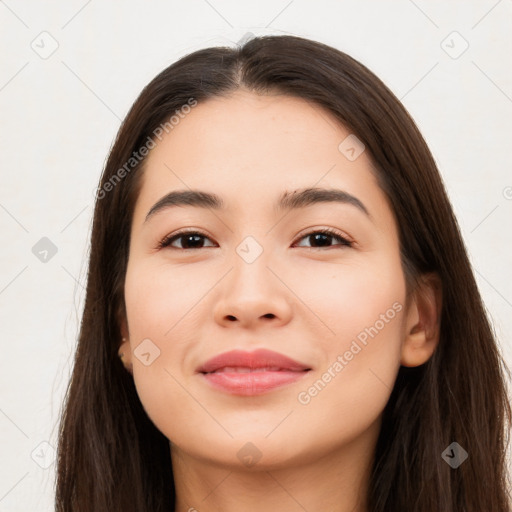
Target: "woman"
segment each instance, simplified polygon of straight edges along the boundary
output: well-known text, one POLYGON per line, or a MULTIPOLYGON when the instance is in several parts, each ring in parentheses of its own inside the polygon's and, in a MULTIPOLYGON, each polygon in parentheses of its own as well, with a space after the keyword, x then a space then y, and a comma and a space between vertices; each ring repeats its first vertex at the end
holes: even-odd
POLYGON ((56 507, 58 511, 326 510, 341 512, 427 511, 510 512, 505 454, 511 412, 506 390, 504 366, 474 278, 452 208, 430 152, 404 107, 379 79, 357 61, 327 45, 293 36, 255 37, 240 48, 210 48, 187 55, 158 75, 142 92, 122 124, 103 173, 96 200, 85 306, 74 369, 60 431, 56 507))

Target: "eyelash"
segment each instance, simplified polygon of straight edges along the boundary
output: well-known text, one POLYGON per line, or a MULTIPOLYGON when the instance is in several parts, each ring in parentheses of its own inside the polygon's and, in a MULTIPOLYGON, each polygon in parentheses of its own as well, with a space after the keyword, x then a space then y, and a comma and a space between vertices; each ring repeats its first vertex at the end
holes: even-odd
MULTIPOLYGON (((341 242, 340 246, 349 247, 353 247, 353 243, 347 239, 339 231, 329 228, 324 228, 326 229, 313 230, 302 235, 298 240, 305 238, 314 234, 323 234, 331 236, 341 242)), ((161 249, 168 248, 172 242, 186 235, 198 235, 205 238, 209 238, 207 235, 199 231, 193 230, 184 230, 177 233, 164 237, 157 245, 157 249, 161 249)), ((182 251, 199 250, 206 247, 203 247, 196 249, 191 248, 183 249, 175 247, 170 247, 172 249, 177 249, 182 251)), ((312 247, 309 249, 323 249, 320 247, 312 247)), ((327 247, 328 250, 331 247, 327 247)))

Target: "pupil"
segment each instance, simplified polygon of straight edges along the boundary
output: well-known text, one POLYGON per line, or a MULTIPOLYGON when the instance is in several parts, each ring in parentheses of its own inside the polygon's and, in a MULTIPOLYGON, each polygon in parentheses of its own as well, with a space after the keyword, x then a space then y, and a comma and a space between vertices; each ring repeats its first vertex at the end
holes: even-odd
POLYGON ((329 235, 321 234, 323 233, 319 233, 317 234, 311 235, 315 240, 318 243, 320 241, 320 246, 328 246, 328 243, 322 243, 322 238, 324 242, 328 241, 329 235))
POLYGON ((201 245, 201 236, 197 235, 187 235, 185 238, 187 247, 188 246, 197 247, 197 245, 201 245), (193 243, 188 243, 190 242, 188 241, 192 239, 196 239, 196 243, 192 242, 193 243))

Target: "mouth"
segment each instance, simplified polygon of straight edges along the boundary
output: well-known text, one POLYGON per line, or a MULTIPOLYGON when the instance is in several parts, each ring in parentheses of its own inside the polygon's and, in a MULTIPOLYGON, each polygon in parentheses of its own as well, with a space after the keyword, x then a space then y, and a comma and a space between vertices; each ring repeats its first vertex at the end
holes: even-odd
POLYGON ((307 371, 305 370, 295 370, 284 368, 278 366, 270 367, 256 367, 256 368, 237 366, 231 366, 233 367, 226 366, 211 372, 200 372, 205 374, 220 373, 243 373, 266 372, 291 371, 307 371))
POLYGON ((202 374, 204 380, 215 389, 234 395, 243 396, 254 396, 264 394, 294 383, 303 378, 310 370, 296 371, 290 371, 282 370, 276 371, 262 370, 260 369, 247 371, 226 371, 214 372, 202 374))
POLYGON ((244 373, 254 371, 298 371, 311 370, 308 366, 280 353, 264 349, 259 349, 253 352, 249 352, 238 350, 234 350, 222 353, 210 359, 197 368, 196 372, 206 374, 220 372, 228 370, 244 373))
POLYGON ((279 353, 262 349, 253 352, 233 351, 221 354, 209 360, 196 370, 213 388, 235 395, 245 396, 260 395, 302 379, 312 369, 307 366, 279 353))

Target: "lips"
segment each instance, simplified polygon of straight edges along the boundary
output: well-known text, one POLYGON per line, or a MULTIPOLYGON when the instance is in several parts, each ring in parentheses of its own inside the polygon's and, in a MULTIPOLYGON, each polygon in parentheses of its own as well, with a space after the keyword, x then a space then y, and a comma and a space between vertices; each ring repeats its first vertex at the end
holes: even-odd
POLYGON ((222 371, 234 371, 244 373, 255 371, 302 371, 309 370, 310 368, 294 360, 276 352, 260 349, 253 352, 246 352, 238 350, 223 353, 209 360, 196 370, 200 373, 212 373, 222 371))
POLYGON ((270 367, 259 367, 255 368, 249 367, 230 367, 226 366, 213 371, 214 372, 205 372, 208 373, 249 373, 256 372, 277 371, 281 371, 284 369, 278 366, 270 367))
POLYGON ((221 354, 207 361, 196 370, 207 382, 215 388, 236 395, 258 395, 297 381, 307 374, 311 368, 288 357, 278 353, 264 349, 260 349, 253 352, 248 352, 236 350, 221 354))

